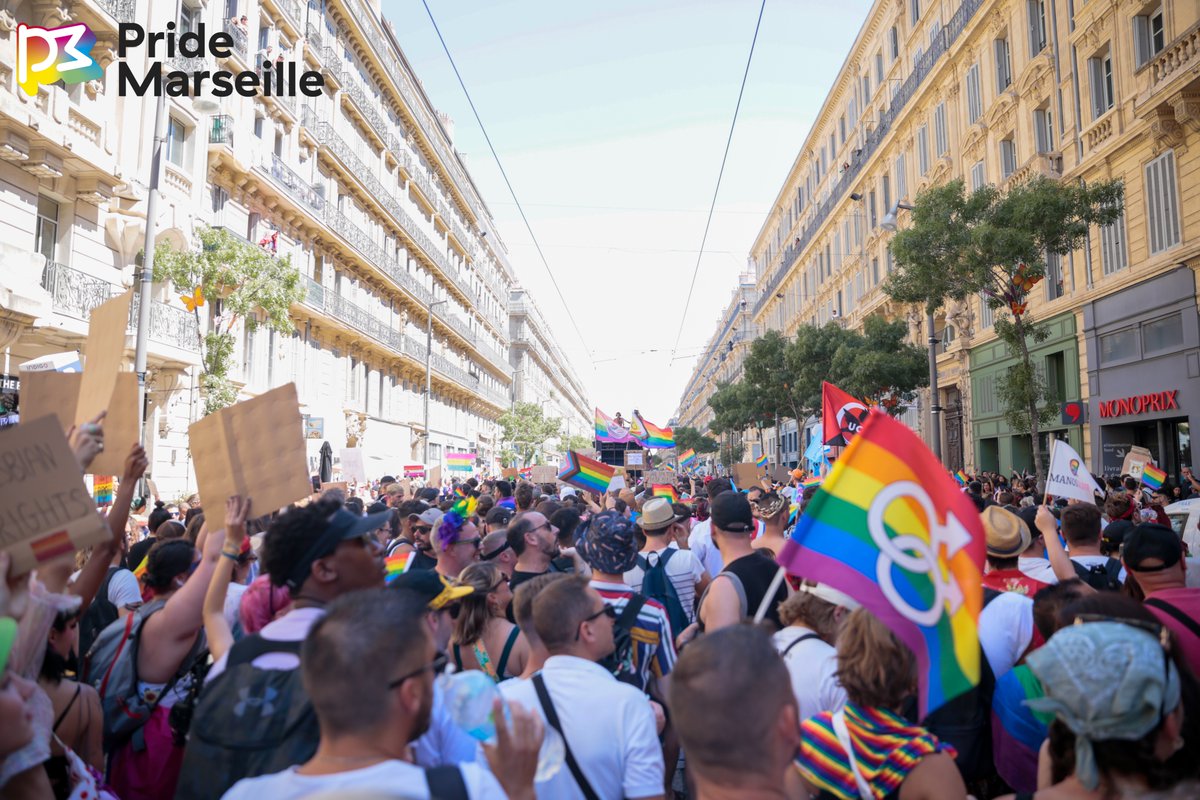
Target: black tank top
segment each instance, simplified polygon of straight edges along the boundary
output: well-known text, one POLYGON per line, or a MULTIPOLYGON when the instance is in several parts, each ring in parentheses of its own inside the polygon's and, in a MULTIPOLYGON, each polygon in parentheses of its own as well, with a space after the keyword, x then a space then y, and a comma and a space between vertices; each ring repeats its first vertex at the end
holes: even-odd
MULTIPOLYGON (((736 559, 725 566, 722 572, 730 574, 740 580, 746 599, 745 617, 752 620, 761 604, 768 589, 779 569, 778 565, 772 557, 760 551, 736 559)), ((777 608, 787 597, 786 583, 781 582, 769 604, 765 617, 778 629, 782 627, 777 608)), ((701 631, 705 627, 701 623, 701 631)))

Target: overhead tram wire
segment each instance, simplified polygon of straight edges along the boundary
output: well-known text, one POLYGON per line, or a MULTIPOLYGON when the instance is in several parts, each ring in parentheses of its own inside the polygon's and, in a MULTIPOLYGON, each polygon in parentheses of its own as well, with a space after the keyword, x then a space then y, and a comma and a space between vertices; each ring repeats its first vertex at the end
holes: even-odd
POLYGON ((424 7, 473 114, 527 230, 575 332, 589 357, 591 352, 579 328, 536 236, 489 135, 438 25, 427 0, 422 0, 424 7))
POLYGON ((765 9, 766 0, 762 0, 750 49, 744 70, 740 88, 716 183, 701 242, 676 340, 672 349, 673 357, 678 347, 682 335, 700 266, 704 253, 726 164, 742 101, 765 9))

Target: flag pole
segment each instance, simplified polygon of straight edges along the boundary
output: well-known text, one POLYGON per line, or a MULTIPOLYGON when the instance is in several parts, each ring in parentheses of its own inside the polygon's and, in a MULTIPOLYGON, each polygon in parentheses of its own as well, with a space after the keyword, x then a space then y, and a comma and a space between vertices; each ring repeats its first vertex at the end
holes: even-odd
POLYGON ((754 624, 759 624, 764 619, 771 600, 786 577, 786 568, 781 565, 768 587, 761 603, 754 617, 754 624))

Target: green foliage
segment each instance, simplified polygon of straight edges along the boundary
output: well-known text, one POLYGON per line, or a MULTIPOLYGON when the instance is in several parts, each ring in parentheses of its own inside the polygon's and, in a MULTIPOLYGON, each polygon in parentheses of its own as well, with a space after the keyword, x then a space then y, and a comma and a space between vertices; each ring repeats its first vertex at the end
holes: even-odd
POLYGON ((841 377, 835 370, 835 359, 844 347, 854 348, 862 338, 857 332, 847 330, 835 322, 830 322, 824 326, 800 325, 793 344, 788 351, 786 364, 797 400, 797 413, 793 418, 802 421, 809 416, 819 414, 822 406, 822 382, 826 380, 841 386, 841 377))
POLYGON ((1041 342, 1048 338, 1049 332, 1046 326, 1035 324, 1028 313, 1019 317, 1019 324, 1024 330, 1024 336, 1018 329, 1018 319, 998 318, 995 322, 995 329, 999 338, 1007 344, 1010 354, 1019 360, 999 378, 996 389, 1008 423, 1017 433, 1032 434, 1036 428, 1049 424, 1058 417, 1060 403, 1064 398, 1059 398, 1044 379, 1044 374, 1033 365, 1032 361, 1022 357, 1023 341, 1041 342))
POLYGON ((710 426, 712 432, 718 434, 740 432, 764 419, 758 411, 754 398, 754 390, 743 381, 738 381, 733 383, 719 382, 716 391, 708 398, 708 403, 714 412, 714 419, 710 426))
POLYGON ((674 430, 676 449, 676 453, 682 453, 692 448, 697 454, 717 452, 718 446, 717 441, 695 429, 687 426, 676 426, 674 430))
POLYGON ((743 366, 744 384, 748 389, 742 396, 742 401, 747 407, 745 412, 751 423, 761 422, 765 426, 774 426, 776 418, 796 417, 803 411, 793 374, 789 369, 788 357, 792 344, 781 332, 770 330, 752 342, 743 366))
POLYGON ((745 448, 740 439, 731 439, 720 446, 719 459, 720 463, 729 468, 736 464, 741 462, 745 452, 745 448))
POLYGON ((162 243, 155 248, 154 277, 155 282, 168 281, 180 292, 190 294, 198 287, 206 303, 217 315, 212 329, 201 337, 202 373, 200 381, 206 415, 232 404, 238 394, 228 375, 236 344, 233 328, 240 322, 249 330, 265 325, 281 333, 289 334, 293 329, 289 308, 304 299, 305 291, 300 272, 287 256, 281 258, 234 236, 224 229, 201 227, 197 231, 198 249, 182 252, 162 243))
POLYGON ((504 452, 510 456, 504 460, 506 464, 520 468, 532 465, 547 441, 559 437, 561 426, 561 418, 545 416, 541 405, 533 402, 519 402, 499 417, 497 421, 501 428, 501 434, 504 444, 504 452))
POLYGON ((560 447, 564 453, 567 451, 577 451, 595 448, 595 438, 577 434, 573 434, 569 436, 564 436, 560 438, 560 447))
POLYGON ((865 319, 862 334, 852 330, 833 356, 830 373, 832 382, 852 395, 879 405, 894 416, 903 412, 905 403, 911 403, 916 397, 916 388, 928 385, 928 360, 927 351, 906 341, 909 329, 904 321, 889 322, 881 316, 875 315, 865 319))

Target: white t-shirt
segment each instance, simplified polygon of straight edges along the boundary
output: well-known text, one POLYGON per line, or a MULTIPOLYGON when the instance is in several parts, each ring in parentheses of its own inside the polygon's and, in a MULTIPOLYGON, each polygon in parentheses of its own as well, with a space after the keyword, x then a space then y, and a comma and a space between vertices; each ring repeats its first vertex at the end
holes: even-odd
POLYGON ((1010 670, 1021 658, 1032 641, 1034 628, 1033 613, 1033 599, 1016 592, 1003 592, 984 607, 980 615, 978 629, 980 643, 994 675, 998 679, 1010 670))
MULTIPOLYGON (((240 780, 223 795, 224 800, 298 800, 319 792, 333 792, 368 791, 408 800, 426 800, 431 798, 423 768, 403 761, 389 760, 365 768, 324 775, 298 775, 295 767, 273 774, 240 780)), ((504 800, 507 796, 494 776, 474 763, 469 763, 460 766, 469 797, 475 800, 504 800)))
MULTIPOLYGON (((699 558, 690 551, 667 546, 658 550, 640 553, 652 566, 656 565, 664 552, 668 550, 674 551, 666 565, 666 574, 673 586, 690 623, 695 621, 695 606, 696 586, 703 576, 705 569, 699 558)), ((624 582, 636 592, 641 592, 644 574, 642 568, 636 565, 624 574, 624 582)))
MULTIPOLYGON (((1109 560, 1109 556, 1097 555, 1081 555, 1069 557, 1073 562, 1086 569, 1096 566, 1104 568, 1109 560)), ((1123 584, 1128 576, 1123 565, 1118 574, 1118 581, 1123 584)))
MULTIPOLYGON (((542 673, 549 694, 575 759, 600 800, 636 799, 663 795, 664 768, 661 747, 656 732, 654 714, 645 695, 629 684, 619 682, 600 665, 573 656, 557 655, 547 659, 542 673)), ((534 785, 539 800, 575 800, 584 796, 566 765, 549 779, 534 785)), ((531 680, 508 680, 497 685, 505 700, 519 702, 524 709, 536 709, 546 719, 531 680)))
POLYGON ((711 577, 716 577, 723 569, 723 560, 719 550, 712 538, 712 523, 711 518, 695 524, 688 537, 688 544, 689 548, 701 562, 711 577))
POLYGON ((240 621, 240 603, 242 598, 249 585, 231 582, 228 587, 224 605, 224 615, 227 623, 232 630, 240 621))
POLYGON ((137 579, 130 570, 122 568, 113 573, 108 585, 107 600, 119 609, 129 606, 137 606, 143 604, 142 595, 137 579))
POLYGON ((817 637, 796 643, 802 637, 815 632, 802 626, 789 626, 773 634, 773 642, 776 648, 783 656, 791 678, 792 688, 798 704, 799 719, 802 721, 824 711, 839 711, 845 704, 848 696, 836 678, 837 658, 836 649, 817 637))
POLYGON ((1038 581, 1049 584, 1055 584, 1059 581, 1048 559, 1039 557, 1019 557, 1018 562, 1018 568, 1024 575, 1038 581))

